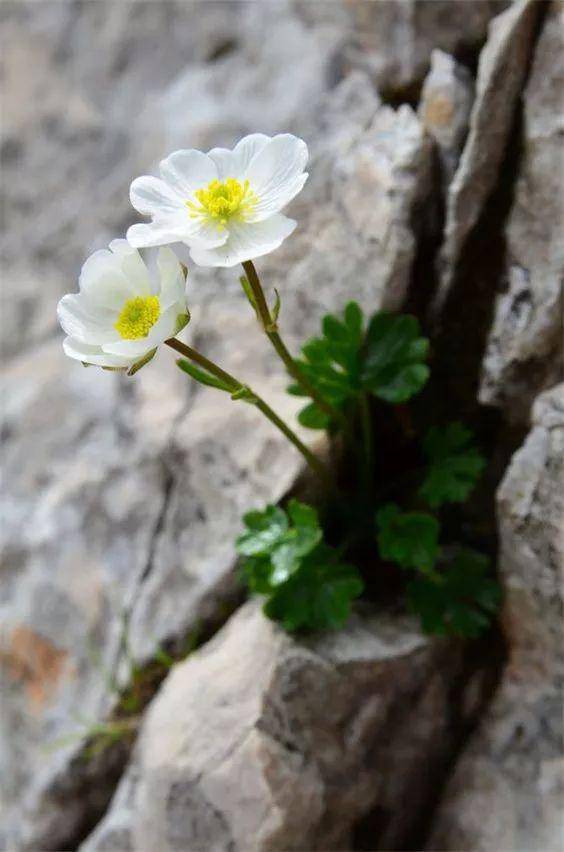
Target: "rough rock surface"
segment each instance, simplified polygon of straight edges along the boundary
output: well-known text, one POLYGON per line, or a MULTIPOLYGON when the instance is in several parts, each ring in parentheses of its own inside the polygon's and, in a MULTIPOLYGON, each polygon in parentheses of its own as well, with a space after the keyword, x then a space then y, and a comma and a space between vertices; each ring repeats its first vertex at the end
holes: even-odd
POLYGON ((400 98, 414 99, 429 67, 432 50, 437 48, 465 59, 479 48, 485 39, 489 21, 509 5, 503 0, 475 0, 465 3, 462 13, 459 0, 381 0, 374 2, 351 0, 350 5, 355 25, 355 34, 352 43, 344 49, 345 59, 369 73, 383 95, 393 100, 400 98))
POLYGON ((564 45, 564 3, 556 2, 549 8, 535 52, 530 77, 525 91, 520 168, 513 205, 506 228, 507 250, 507 289, 498 298, 483 369, 480 397, 482 402, 502 407, 510 419, 526 424, 531 404, 538 392, 564 378, 564 246, 562 235, 564 220, 564 148, 562 144, 564 129, 564 67, 562 60, 564 45))
POLYGON ((491 22, 486 45, 480 55, 476 86, 476 96, 471 115, 469 134, 448 193, 444 243, 441 251, 440 266, 440 287, 436 302, 437 310, 442 305, 450 288, 465 241, 477 221, 499 177, 499 171, 513 125, 516 106, 531 54, 536 23, 542 6, 535 0, 519 0, 491 22))
POLYGON ((418 111, 419 117, 425 129, 434 140, 439 154, 441 178, 445 195, 457 167, 468 130, 469 119, 474 97, 474 85, 472 77, 468 69, 449 55, 439 50, 433 50, 431 57, 431 67, 423 85, 418 111))
POLYGON ((351 826, 376 803, 386 816, 379 837, 375 832, 371 848, 400 848, 423 804, 410 789, 413 771, 424 765, 431 778, 435 761, 449 742, 449 691, 461 663, 461 649, 449 643, 425 639, 410 619, 357 614, 341 632, 298 643, 263 617, 258 601, 246 604, 207 646, 173 669, 147 714, 130 767, 104 820, 81 848, 82 852, 123 849, 196 850, 321 850, 351 848, 351 826), (402 806, 406 796, 410 798, 409 814, 402 806))
POLYGON ((562 615, 564 602, 564 383, 540 396, 533 409, 533 428, 522 448, 515 455, 497 494, 501 539, 500 570, 505 592, 502 623, 510 656, 497 694, 478 730, 459 763, 447 789, 428 848, 488 852, 494 849, 557 852, 562 849, 564 802, 564 729, 562 711, 564 700, 564 655, 562 615))
MULTIPOLYGON (((283 4, 276 11, 284 40, 266 12, 240 5, 239 46, 210 63, 187 62, 177 75, 173 64, 164 63, 159 90, 150 88, 140 110, 137 102, 146 80, 137 65, 146 63, 145 26, 166 35, 169 26, 188 25, 175 4, 170 19, 156 11, 132 11, 132 28, 118 9, 106 29, 94 4, 53 6, 53 17, 42 7, 35 18, 26 7, 15 11, 10 26, 30 49, 37 41, 41 47, 37 73, 44 76, 62 63, 75 97, 91 104, 96 90, 80 47, 94 30, 115 60, 125 63, 123 89, 96 107, 97 138, 110 142, 113 132, 128 133, 122 154, 116 157, 104 191, 98 186, 103 165, 93 156, 89 133, 72 135, 73 111, 63 114, 64 92, 50 109, 68 129, 71 160, 55 167, 67 204, 60 229, 53 186, 37 201, 46 230, 34 233, 25 252, 14 225, 6 248, 10 271, 6 293, 16 312, 8 317, 11 359, 4 376, 4 569, 0 605, 0 658, 3 688, 1 765, 3 818, 0 843, 29 849, 66 847, 92 817, 92 803, 84 791, 87 781, 103 803, 104 785, 78 757, 91 727, 107 718, 130 674, 123 647, 123 622, 126 617, 129 651, 139 663, 149 660, 164 642, 182 643, 186 635, 222 613, 235 592, 233 543, 244 509, 279 499, 303 469, 298 455, 254 410, 188 383, 165 350, 132 381, 66 361, 51 319, 61 289, 73 289, 80 258, 135 217, 126 211, 129 180, 174 146, 229 144, 245 131, 293 129, 311 142, 312 177, 292 211, 301 227, 283 249, 258 263, 267 287, 277 286, 282 295, 282 328, 291 346, 317 330, 320 315, 354 297, 372 311, 392 293, 396 305, 407 285, 416 242, 410 226, 429 186, 430 146, 412 110, 383 108, 366 77, 355 72, 329 93, 326 69, 334 48, 336 26, 329 21, 311 30, 283 4), (39 304, 29 307, 17 287, 48 246, 53 253, 45 257, 45 289, 34 279, 39 304), (281 101, 280 68, 302 69, 307 86, 294 83, 281 101), (202 105, 183 110, 202 84, 202 105), (29 310, 29 339, 25 342, 18 331, 29 310), (74 32, 71 49, 63 49, 65 27, 74 32), (358 191, 366 179, 379 200, 358 191), (54 268, 69 270, 69 280, 50 276, 54 268), (72 162, 83 170, 73 178, 72 162)), ((191 271, 189 298, 193 319, 186 333, 194 343, 265 394, 278 410, 291 418, 297 402, 283 392, 286 382, 240 293, 235 272, 191 271)), ((33 140, 37 127, 31 122, 22 156, 32 172, 44 161, 33 140)), ((216 44, 216 8, 197 17, 204 43, 216 44)), ((41 100, 43 91, 31 67, 33 99, 41 100)), ((16 136, 18 114, 14 104, 11 120, 16 136)))

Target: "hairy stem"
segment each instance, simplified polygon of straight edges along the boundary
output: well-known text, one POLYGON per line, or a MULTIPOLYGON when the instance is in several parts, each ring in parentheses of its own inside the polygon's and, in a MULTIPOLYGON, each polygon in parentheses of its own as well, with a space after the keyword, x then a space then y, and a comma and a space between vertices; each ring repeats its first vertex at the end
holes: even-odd
POLYGON ((175 338, 171 338, 165 341, 168 346, 200 366, 228 386, 232 393, 245 390, 249 391, 253 395, 255 405, 263 414, 298 450, 315 473, 321 477, 327 485, 332 486, 332 478, 328 469, 264 400, 248 387, 193 348, 175 338))

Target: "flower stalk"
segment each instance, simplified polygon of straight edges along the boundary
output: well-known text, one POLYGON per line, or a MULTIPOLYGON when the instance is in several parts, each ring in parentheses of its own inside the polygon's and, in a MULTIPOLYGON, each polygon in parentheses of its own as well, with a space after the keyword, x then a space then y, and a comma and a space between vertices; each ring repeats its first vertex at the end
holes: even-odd
POLYGON ((243 399, 254 404, 259 411, 291 442, 302 455, 313 471, 322 478, 326 485, 333 487, 333 481, 329 470, 301 440, 295 433, 276 413, 265 401, 248 386, 244 384, 199 352, 176 338, 170 338, 164 342, 175 351, 197 364, 220 381, 227 389, 235 399, 243 399))
POLYGON ((346 429, 347 423, 345 416, 322 396, 302 372, 283 341, 278 331, 277 322, 271 313, 256 269, 252 261, 243 261, 242 265, 252 292, 255 308, 264 331, 289 373, 325 414, 337 421, 346 429))

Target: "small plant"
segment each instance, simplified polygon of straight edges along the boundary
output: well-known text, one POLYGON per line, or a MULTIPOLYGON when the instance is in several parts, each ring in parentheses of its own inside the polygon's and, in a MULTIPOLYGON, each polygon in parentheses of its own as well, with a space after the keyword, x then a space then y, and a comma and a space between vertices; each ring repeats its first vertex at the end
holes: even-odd
MULTIPOLYGON (((462 423, 437 424, 424 417, 430 427, 420 439, 421 427, 410 405, 430 379, 429 345, 415 316, 378 312, 366 322, 360 306, 351 300, 341 316, 327 315, 322 322, 321 334, 305 343, 298 358, 292 355, 279 333, 282 295, 267 299, 253 260, 278 248, 298 224, 281 213, 306 183, 307 145, 295 136, 252 134, 230 149, 176 151, 160 164, 160 178, 146 176, 135 179, 129 192, 133 206, 151 221, 131 226, 125 240, 116 240, 86 260, 80 276, 80 293, 63 297, 57 312, 67 336, 62 346, 72 359, 133 375, 150 362, 160 344, 165 344, 181 356, 176 363, 192 380, 254 407, 292 443, 324 485, 317 509, 292 499, 285 508, 273 506, 247 513, 236 547, 243 560, 242 574, 251 592, 265 596, 264 613, 290 631, 338 628, 347 620, 352 602, 390 569, 405 578, 406 605, 420 616, 424 631, 475 636, 488 626, 500 594, 488 571, 488 559, 447 534, 441 513, 445 506, 466 501, 486 464, 469 431, 462 423), (195 266, 229 267, 242 264, 241 287, 260 325, 292 380, 288 392, 305 400, 297 419, 303 427, 326 432, 340 452, 342 472, 330 469, 296 433, 250 386, 177 337, 190 321, 185 292, 187 252, 195 266), (392 418, 405 433, 406 458, 393 456, 380 439, 381 428, 392 418), (138 249, 154 254, 149 265, 138 249)), ((131 692, 122 697, 122 712, 135 713, 143 687, 133 671, 131 692)))

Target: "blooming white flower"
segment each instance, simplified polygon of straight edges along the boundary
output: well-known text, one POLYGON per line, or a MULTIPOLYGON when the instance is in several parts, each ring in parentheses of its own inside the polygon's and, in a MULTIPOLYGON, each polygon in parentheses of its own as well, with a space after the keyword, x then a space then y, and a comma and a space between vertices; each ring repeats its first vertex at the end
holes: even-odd
POLYGON ((89 257, 82 268, 79 280, 80 293, 66 295, 60 300, 57 311, 60 324, 67 335, 62 345, 67 355, 86 364, 92 364, 111 369, 128 369, 131 374, 151 358, 159 344, 178 333, 188 321, 185 293, 185 277, 181 264, 169 248, 160 248, 153 269, 149 269, 137 250, 131 247, 126 240, 113 240, 107 249, 98 251, 89 257))
POLYGON ((131 203, 141 213, 151 217, 151 223, 134 225, 127 231, 127 240, 135 247, 180 243, 188 244, 193 261, 200 266, 227 267, 264 255, 277 248, 298 224, 279 212, 300 192, 308 176, 304 170, 308 157, 308 150, 304 141, 290 134, 282 134, 271 138, 262 134, 252 134, 242 139, 233 150, 214 148, 206 154, 197 150, 181 150, 173 153, 160 164, 161 179, 143 175, 132 182, 130 193, 131 203))

